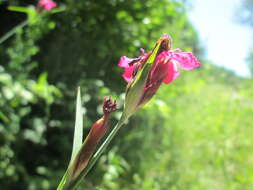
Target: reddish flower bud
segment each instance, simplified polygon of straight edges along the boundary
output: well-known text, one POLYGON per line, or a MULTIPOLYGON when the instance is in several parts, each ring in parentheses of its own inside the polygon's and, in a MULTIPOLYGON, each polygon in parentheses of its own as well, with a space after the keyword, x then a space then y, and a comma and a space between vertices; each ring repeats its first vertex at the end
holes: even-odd
POLYGON ((105 98, 104 101, 103 106, 103 110, 104 114, 102 118, 95 122, 92 126, 82 146, 80 151, 78 153, 73 165, 73 169, 71 173, 71 178, 73 179, 77 177, 80 173, 87 165, 90 159, 94 152, 96 147, 99 142, 105 135, 107 131, 108 127, 108 122, 110 114, 116 110, 116 101, 112 101, 112 99, 110 98, 105 98))

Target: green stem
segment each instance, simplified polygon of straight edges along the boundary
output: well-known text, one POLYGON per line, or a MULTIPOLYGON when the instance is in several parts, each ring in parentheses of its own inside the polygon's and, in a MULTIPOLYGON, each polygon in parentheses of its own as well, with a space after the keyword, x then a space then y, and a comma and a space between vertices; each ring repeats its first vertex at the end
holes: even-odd
POLYGON ((87 174, 94 165, 98 159, 108 146, 111 141, 121 127, 127 119, 123 113, 121 117, 121 118, 113 129, 109 134, 105 140, 100 146, 96 152, 92 157, 89 162, 87 166, 76 179, 70 182, 65 184, 63 188, 63 190, 72 190, 76 188, 81 181, 87 174))
POLYGON ((0 38, 0 44, 7 40, 8 38, 15 34, 16 31, 20 28, 22 28, 28 24, 28 20, 26 20, 20 23, 20 24, 16 26, 5 34, 0 38))

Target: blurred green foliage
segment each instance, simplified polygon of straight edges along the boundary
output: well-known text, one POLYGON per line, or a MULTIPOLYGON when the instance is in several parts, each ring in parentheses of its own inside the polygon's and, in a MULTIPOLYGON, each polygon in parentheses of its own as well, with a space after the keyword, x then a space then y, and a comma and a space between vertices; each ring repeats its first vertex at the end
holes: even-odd
MULTIPOLYGON (((250 26, 252 29, 253 25, 253 0, 244 0, 241 2, 241 6, 238 10, 236 17, 238 21, 239 22, 246 25, 250 26)), ((248 53, 249 53, 247 60, 248 66, 251 76, 252 78, 253 76, 253 53, 252 46, 251 48, 248 53)))
MULTIPOLYGON (((0 177, 1 189, 34 190, 40 189, 44 190, 55 189, 66 168, 71 154, 76 88, 81 85, 85 111, 84 128, 86 134, 91 124, 100 116, 102 99, 107 95, 116 96, 121 106, 124 89, 126 84, 121 77, 122 70, 116 66, 120 55, 137 56, 139 47, 149 50, 162 33, 169 33, 173 38, 173 47, 193 52, 203 58, 203 51, 198 41, 198 35, 187 18, 188 2, 184 0, 161 1, 157 0, 138 0, 134 1, 118 0, 101 1, 65 0, 58 4, 66 4, 66 10, 57 14, 36 14, 37 19, 18 31, 15 36, 1 44, 0 51, 0 177)), ((154 99, 141 111, 129 121, 112 143, 106 154, 103 155, 95 167, 84 181, 83 186, 87 189, 157 190, 196 189, 229 189, 233 190, 240 189, 251 190, 253 186, 253 164, 251 135, 253 128, 251 120, 253 113, 253 92, 249 80, 240 78, 225 70, 204 62, 200 69, 183 73, 177 80, 168 86, 164 85, 154 99)), ((16 20, 20 17, 25 19, 23 14, 6 11, 1 16, 2 22, 10 28, 10 17, 16 20)), ((23 6, 30 2, 14 0, 10 3, 14 6, 23 6)), ((116 113, 111 122, 113 126, 118 118, 116 113)))

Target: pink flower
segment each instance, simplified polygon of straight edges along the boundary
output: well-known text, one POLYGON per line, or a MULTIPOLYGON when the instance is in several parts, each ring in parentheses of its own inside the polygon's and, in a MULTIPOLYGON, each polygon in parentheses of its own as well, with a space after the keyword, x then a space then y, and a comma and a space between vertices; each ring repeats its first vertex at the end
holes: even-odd
MULTIPOLYGON (((191 70, 195 68, 200 66, 200 63, 194 55, 190 52, 176 52, 169 50, 163 50, 157 57, 154 64, 152 69, 150 72, 149 79, 148 81, 152 82, 158 78, 162 78, 163 83, 168 84, 175 80, 180 74, 178 68, 178 66, 186 70, 191 70)), ((128 82, 130 82, 134 77, 136 73, 134 73, 135 69, 138 65, 143 65, 149 56, 150 56, 151 52, 144 54, 137 58, 129 58, 125 56, 122 56, 119 61, 118 66, 122 67, 126 70, 125 71, 122 76, 128 82)))
MULTIPOLYGON (((141 55, 137 58, 129 58, 125 56, 121 57, 118 64, 119 67, 124 67, 125 71, 122 76, 129 84, 127 88, 127 93, 129 92, 135 83, 135 79, 140 80, 135 78, 140 71, 144 72, 143 69, 145 65, 149 65, 150 69, 148 71, 146 79, 142 78, 145 82, 142 90, 140 90, 141 95, 138 100, 137 104, 133 110, 135 110, 142 105, 149 101, 156 92, 162 83, 168 84, 175 80, 180 74, 178 66, 186 70, 190 70, 200 66, 200 63, 194 55, 190 52, 182 52, 178 50, 171 50, 171 39, 169 35, 165 35, 157 41, 156 45, 152 51, 148 53, 144 53, 144 50, 142 50, 141 55)), ((131 101, 128 102, 133 101, 133 97, 136 96, 136 91, 134 96, 131 95, 131 101)))
POLYGON ((125 56, 122 56, 120 59, 118 66, 121 67, 125 68, 125 71, 122 76, 128 82, 129 82, 133 79, 134 71, 138 69, 137 67, 143 65, 147 59, 149 57, 150 53, 145 53, 147 54, 142 53, 144 54, 137 58, 129 58, 125 56))
POLYGON ((50 0, 41 0, 38 2, 38 6, 42 8, 47 11, 49 11, 57 6, 57 5, 54 1, 50 0))

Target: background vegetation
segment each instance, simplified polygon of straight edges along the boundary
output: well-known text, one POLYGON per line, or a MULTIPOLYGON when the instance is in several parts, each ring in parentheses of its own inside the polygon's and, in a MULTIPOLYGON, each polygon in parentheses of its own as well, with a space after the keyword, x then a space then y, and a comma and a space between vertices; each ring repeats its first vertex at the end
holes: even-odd
MULTIPOLYGON (((81 86, 83 95, 85 114, 85 123, 84 130, 88 132, 90 125, 100 117, 102 99, 108 95, 116 96, 120 104, 126 84, 121 77, 122 70, 116 66, 121 55, 136 56, 140 47, 149 50, 162 33, 170 33, 174 40, 172 46, 188 51, 192 51, 202 59, 203 66, 197 70, 185 73, 168 87, 164 85, 156 96, 145 108, 132 118, 111 144, 106 154, 104 154, 82 185, 88 189, 157 190, 198 189, 209 190, 218 189, 235 190, 239 189, 253 190, 253 145, 252 141, 253 127, 252 121, 253 109, 253 100, 252 79, 240 78, 231 72, 208 63, 198 40, 198 35, 188 19, 189 2, 184 0, 138 0, 134 1, 118 0, 99 1, 85 0, 65 0, 58 2, 58 6, 66 6, 65 11, 56 14, 44 13, 33 16, 34 20, 18 31, 14 36, 0 44, 0 179, 1 189, 26 190, 47 190, 55 189, 68 164, 71 152, 76 90, 77 86, 81 86)), ((1 36, 27 18, 25 14, 7 11, 7 5, 27 6, 36 3, 32 1, 24 1, 12 0, 9 4, 1 0, 1 24, 1 36)), ((118 118, 118 114, 113 114, 112 127, 118 118)))

